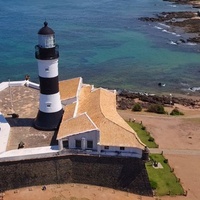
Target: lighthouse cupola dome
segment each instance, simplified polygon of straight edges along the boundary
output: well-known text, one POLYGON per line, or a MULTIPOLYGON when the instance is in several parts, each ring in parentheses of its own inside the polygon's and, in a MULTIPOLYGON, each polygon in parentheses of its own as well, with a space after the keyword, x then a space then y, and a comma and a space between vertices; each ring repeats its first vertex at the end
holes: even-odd
POLYGON ((49 26, 48 28, 48 24, 45 20, 44 24, 44 28, 43 26, 38 32, 38 34, 43 35, 50 35, 54 34, 54 32, 49 26))
POLYGON ((50 28, 49 29, 48 24, 45 20, 44 24, 44 28, 43 26, 38 32, 38 46, 41 48, 54 48, 56 46, 55 41, 55 35, 54 31, 50 28))

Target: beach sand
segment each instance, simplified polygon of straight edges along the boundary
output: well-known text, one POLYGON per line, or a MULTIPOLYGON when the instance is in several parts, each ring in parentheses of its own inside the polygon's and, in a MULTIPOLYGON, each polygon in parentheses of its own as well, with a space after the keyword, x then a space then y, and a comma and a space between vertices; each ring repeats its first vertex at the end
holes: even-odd
MULTIPOLYGON (((200 200, 200 187, 199 189, 200 182, 200 170, 198 166, 200 166, 200 153, 196 153, 200 151, 200 109, 193 109, 178 105, 173 105, 180 109, 184 114, 184 116, 179 116, 161 115, 144 112, 133 112, 129 110, 118 110, 119 114, 126 120, 132 119, 136 119, 136 121, 141 122, 141 120, 143 124, 152 135, 157 143, 159 144, 159 148, 164 149, 164 155, 169 161, 170 166, 173 168, 176 175, 180 180, 184 188, 187 192, 187 196, 180 196, 172 197, 168 196, 162 197, 145 197, 115 190, 96 186, 76 184, 48 185, 45 191, 41 190, 42 186, 31 187, 14 190, 6 191, 3 200, 31 200, 35 199, 50 200, 94 200, 106 199, 117 200, 124 200, 128 199, 137 200, 174 200, 200 200), (176 150, 188 150, 181 153, 176 150), (165 150, 171 150, 166 154, 165 150)), ((173 109, 169 107, 165 109, 169 112, 173 109)))

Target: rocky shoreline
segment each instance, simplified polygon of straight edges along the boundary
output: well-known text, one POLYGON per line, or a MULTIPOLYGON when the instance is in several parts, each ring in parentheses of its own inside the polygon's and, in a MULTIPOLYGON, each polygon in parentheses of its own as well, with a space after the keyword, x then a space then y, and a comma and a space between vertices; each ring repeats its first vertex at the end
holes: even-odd
POLYGON ((195 8, 200 8, 200 2, 197 0, 162 0, 165 1, 172 2, 176 4, 185 4, 192 5, 194 9, 195 8))
MULTIPOLYGON (((181 38, 175 42, 176 44, 187 43, 200 43, 200 11, 182 11, 178 12, 162 12, 157 14, 153 17, 142 17, 138 19, 145 22, 157 22, 165 24, 169 26, 172 31, 176 28, 181 28, 185 33, 189 33, 192 37, 185 38, 181 38)), ((180 97, 173 96, 167 95, 158 95, 145 93, 126 91, 128 90, 123 90, 118 92, 117 99, 117 108, 125 110, 126 109, 132 109, 133 105, 139 100, 141 103, 143 108, 148 107, 149 104, 161 104, 164 106, 171 106, 175 104, 179 104, 193 109, 200 108, 200 98, 180 97)), ((200 8, 200 1, 180 0, 162 0, 172 2, 176 4, 189 4, 196 8, 200 8)))
MULTIPOLYGON (((193 34, 192 35, 192 37, 187 37, 189 38, 185 39, 182 38, 175 42, 176 44, 185 43, 189 43, 187 42, 194 43, 200 43, 200 25, 199 27, 200 21, 200 11, 193 11, 195 12, 189 11, 182 11, 180 12, 163 12, 155 15, 155 17, 143 17, 139 18, 139 20, 147 22, 160 22, 165 24, 171 27, 171 29, 175 28, 179 28, 183 29, 185 33, 193 34)), ((200 1, 198 4, 198 1, 178 0, 170 0, 168 1, 173 2, 176 4, 190 4, 195 8, 200 8, 200 1)))
POLYGON ((161 104, 164 106, 171 106, 175 104, 178 104, 194 109, 200 108, 200 98, 198 99, 188 98, 172 96, 173 95, 161 95, 161 96, 153 94, 143 93, 133 92, 125 90, 121 90, 123 91, 118 92, 117 97, 117 108, 120 109, 124 110, 128 109, 132 109, 135 103, 138 102, 138 99, 141 103, 143 108, 147 108, 149 104, 161 104))

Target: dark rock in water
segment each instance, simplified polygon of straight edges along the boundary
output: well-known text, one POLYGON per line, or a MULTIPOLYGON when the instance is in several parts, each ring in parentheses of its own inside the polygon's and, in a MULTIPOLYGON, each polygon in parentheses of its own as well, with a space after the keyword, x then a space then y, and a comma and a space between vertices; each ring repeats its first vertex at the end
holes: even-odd
POLYGON ((139 19, 139 20, 149 22, 161 22, 164 20, 162 18, 158 18, 148 17, 142 17, 140 18, 139 19))
POLYGON ((182 43, 186 43, 187 42, 183 39, 178 40, 182 43))
POLYGON ((197 4, 193 4, 193 8, 200 8, 200 6, 197 2, 197 4))
POLYGON ((167 84, 161 83, 159 81, 158 86, 163 87, 167 84))

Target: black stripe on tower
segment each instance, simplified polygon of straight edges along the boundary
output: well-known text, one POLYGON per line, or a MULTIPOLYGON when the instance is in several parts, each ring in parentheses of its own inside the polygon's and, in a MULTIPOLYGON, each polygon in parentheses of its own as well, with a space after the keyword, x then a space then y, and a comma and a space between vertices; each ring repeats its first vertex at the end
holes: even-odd
POLYGON ((63 111, 63 109, 60 109, 62 110, 52 113, 47 113, 40 111, 38 113, 34 124, 35 128, 39 129, 40 130, 53 130, 57 129, 62 119, 63 111))
POLYGON ((36 59, 45 60, 50 60, 59 58, 59 47, 57 44, 55 47, 51 48, 43 48, 38 45, 36 45, 35 48, 35 55, 36 59))
POLYGON ((58 76, 51 78, 49 78, 39 77, 40 81, 40 93, 43 94, 49 95, 50 94, 55 94, 59 92, 58 80, 58 76))

